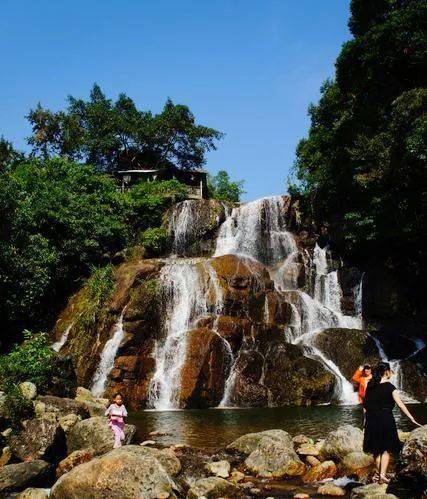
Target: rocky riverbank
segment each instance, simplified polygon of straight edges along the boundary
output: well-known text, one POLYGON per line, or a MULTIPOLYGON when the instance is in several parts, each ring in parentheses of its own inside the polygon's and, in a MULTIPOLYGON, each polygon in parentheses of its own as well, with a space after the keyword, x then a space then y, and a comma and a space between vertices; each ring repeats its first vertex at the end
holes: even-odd
POLYGON ((373 471, 373 458, 362 451, 362 430, 349 425, 344 425, 318 439, 313 439, 308 435, 291 435, 282 428, 243 435, 222 449, 214 452, 186 446, 178 441, 169 447, 164 447, 156 443, 156 431, 146 436, 146 441, 137 442, 135 438, 136 428, 132 425, 125 425, 125 446, 113 451, 113 437, 103 413, 109 400, 94 397, 84 388, 77 389, 75 398, 63 398, 55 396, 38 396, 34 388, 27 384, 23 388, 34 405, 35 417, 23 422, 21 431, 13 432, 9 428, 2 432, 2 453, 0 457, 0 493, 2 497, 41 498, 51 497, 58 499, 90 497, 102 498, 235 497, 308 497, 341 496, 354 498, 377 497, 418 497, 427 485, 427 425, 400 436, 403 444, 402 452, 393 464, 393 479, 390 486, 370 484, 373 471))

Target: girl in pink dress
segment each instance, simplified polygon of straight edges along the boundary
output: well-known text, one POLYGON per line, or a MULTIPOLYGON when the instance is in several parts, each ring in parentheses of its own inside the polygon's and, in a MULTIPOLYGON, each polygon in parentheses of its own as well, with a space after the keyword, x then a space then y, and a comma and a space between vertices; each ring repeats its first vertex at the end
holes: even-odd
POLYGON ((125 437, 124 432, 124 418, 128 416, 127 410, 123 404, 122 394, 116 393, 113 398, 113 402, 108 408, 104 414, 109 417, 109 425, 113 432, 114 436, 114 448, 120 447, 125 437))

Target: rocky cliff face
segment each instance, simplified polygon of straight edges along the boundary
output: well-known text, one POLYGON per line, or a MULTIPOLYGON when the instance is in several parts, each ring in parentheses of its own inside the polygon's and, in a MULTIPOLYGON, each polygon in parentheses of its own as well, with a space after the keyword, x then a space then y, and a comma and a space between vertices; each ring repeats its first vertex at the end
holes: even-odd
MULTIPOLYGON (((344 266, 338 256, 316 244, 316 236, 301 220, 297 204, 288 197, 273 197, 233 208, 214 201, 185 201, 169 212, 165 223, 171 238, 171 253, 180 256, 150 259, 135 256, 115 268, 109 292, 97 297, 89 283, 73 297, 57 321, 55 334, 62 355, 72 357, 79 384, 99 390, 107 395, 120 390, 132 409, 151 407, 159 409, 181 407, 296 405, 354 400, 354 393, 348 380, 355 368, 366 359, 372 362, 380 357, 377 344, 362 328, 361 311, 361 271, 344 266)), ((420 371, 413 359, 409 359, 403 369, 420 371)), ((413 389, 425 386, 425 379, 419 374, 413 389)))

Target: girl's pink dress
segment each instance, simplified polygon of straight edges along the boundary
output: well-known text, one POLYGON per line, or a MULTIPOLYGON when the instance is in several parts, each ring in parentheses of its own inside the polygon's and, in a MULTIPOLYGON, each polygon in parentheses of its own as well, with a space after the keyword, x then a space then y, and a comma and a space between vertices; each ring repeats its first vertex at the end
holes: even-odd
POLYGON ((109 416, 109 425, 113 432, 114 436, 114 448, 120 447, 125 437, 124 432, 124 425, 125 427, 124 419, 128 414, 126 409, 124 405, 119 406, 114 403, 109 406, 105 413, 106 416, 109 416))

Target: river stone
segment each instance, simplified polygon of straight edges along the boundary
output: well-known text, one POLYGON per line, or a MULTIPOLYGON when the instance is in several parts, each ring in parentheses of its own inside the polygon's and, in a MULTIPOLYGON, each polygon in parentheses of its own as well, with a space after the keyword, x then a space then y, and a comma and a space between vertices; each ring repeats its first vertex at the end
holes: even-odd
POLYGON ((27 381, 19 384, 19 389, 24 398, 31 400, 35 399, 37 396, 37 388, 35 384, 31 382, 27 381))
POLYGON ((60 460, 66 453, 66 445, 64 432, 53 414, 46 413, 43 417, 35 419, 29 420, 22 431, 18 434, 12 434, 8 439, 8 443, 11 449, 13 455, 17 457, 20 461, 43 459, 46 461, 53 462, 60 460))
POLYGON ((49 497, 50 489, 36 488, 27 488, 16 496, 17 499, 45 499, 49 497))
POLYGON ((363 452, 351 452, 343 458, 342 463, 346 473, 350 474, 352 473, 356 473, 361 470, 365 469, 373 465, 374 461, 372 455, 367 454, 363 452))
POLYGON ((230 475, 230 471, 231 467, 229 462, 225 460, 220 461, 207 463, 205 467, 208 472, 213 475, 217 476, 221 478, 228 478, 230 475))
POLYGON ((264 437, 268 437, 273 440, 281 442, 287 447, 293 448, 292 438, 286 431, 279 429, 275 429, 271 430, 268 430, 261 432, 246 434, 240 437, 228 445, 226 449, 235 450, 241 452, 248 455, 254 451, 258 446, 260 442, 264 437))
MULTIPOLYGON (((74 451, 88 448, 93 449, 95 455, 102 454, 111 450, 114 444, 114 438, 113 433, 109 425, 106 417, 92 417, 79 422, 73 426, 67 435, 67 448, 69 453, 74 451)), ((136 426, 126 424, 124 429, 125 437, 123 444, 130 444, 136 432, 136 426)))
POLYGON ((301 434, 300 435, 296 435, 296 436, 292 438, 292 440, 295 444, 300 445, 310 443, 312 443, 312 439, 311 439, 305 435, 301 434))
POLYGON ((399 475, 417 479, 426 484, 427 482, 427 425, 414 429, 405 442, 402 449, 400 459, 402 468, 399 475))
POLYGON ((187 499, 199 499, 203 497, 211 499, 209 498, 243 498, 244 494, 232 483, 218 477, 210 477, 197 480, 195 484, 190 488, 187 494, 187 499))
POLYGON ((339 497, 337 496, 344 496, 346 491, 342 488, 336 485, 332 482, 327 482, 319 487, 317 491, 317 494, 322 495, 339 497))
POLYGON ((302 475, 307 467, 304 464, 299 458, 293 448, 292 440, 290 444, 287 439, 283 440, 271 438, 270 436, 264 436, 259 442, 256 448, 248 457, 245 461, 246 467, 251 471, 262 477, 272 477, 295 476, 302 475))
POLYGON ((299 447, 298 448, 296 452, 300 455, 307 456, 318 456, 320 452, 320 447, 315 444, 310 443, 307 443, 303 444, 299 447))
POLYGON ((336 430, 329 433, 326 437, 321 450, 321 455, 326 458, 337 459, 341 460, 348 454, 351 452, 363 452, 363 434, 360 429, 349 425, 343 425, 336 430))
POLYGON ((391 494, 387 494, 387 484, 379 484, 374 483, 358 487, 352 489, 350 498, 353 499, 388 499, 398 499, 395 495, 391 494))
POLYGON ((35 460, 16 464, 10 464, 0 468, 0 495, 11 492, 15 492, 23 490, 28 487, 42 485, 49 478, 50 472, 50 464, 42 460, 35 460))
POLYGON ((178 460, 172 458, 171 451, 167 454, 160 451, 155 455, 153 449, 137 446, 124 446, 76 467, 69 472, 61 476, 50 491, 53 499, 94 497, 98 499, 127 498, 176 497, 173 491, 175 486, 169 471, 175 472, 180 469, 178 460))
POLYGON ((58 464, 56 471, 56 477, 58 478, 80 464, 90 461, 94 456, 94 452, 90 449, 79 450, 75 451, 70 454, 58 464))
POLYGON ((305 482, 317 482, 326 479, 330 478, 334 478, 337 473, 337 467, 333 461, 325 461, 321 463, 312 467, 303 475, 302 480, 305 482))
POLYGON ((64 431, 66 433, 68 433, 72 427, 80 421, 81 421, 81 417, 76 414, 69 414, 69 415, 59 418, 59 423, 61 427, 64 431))

